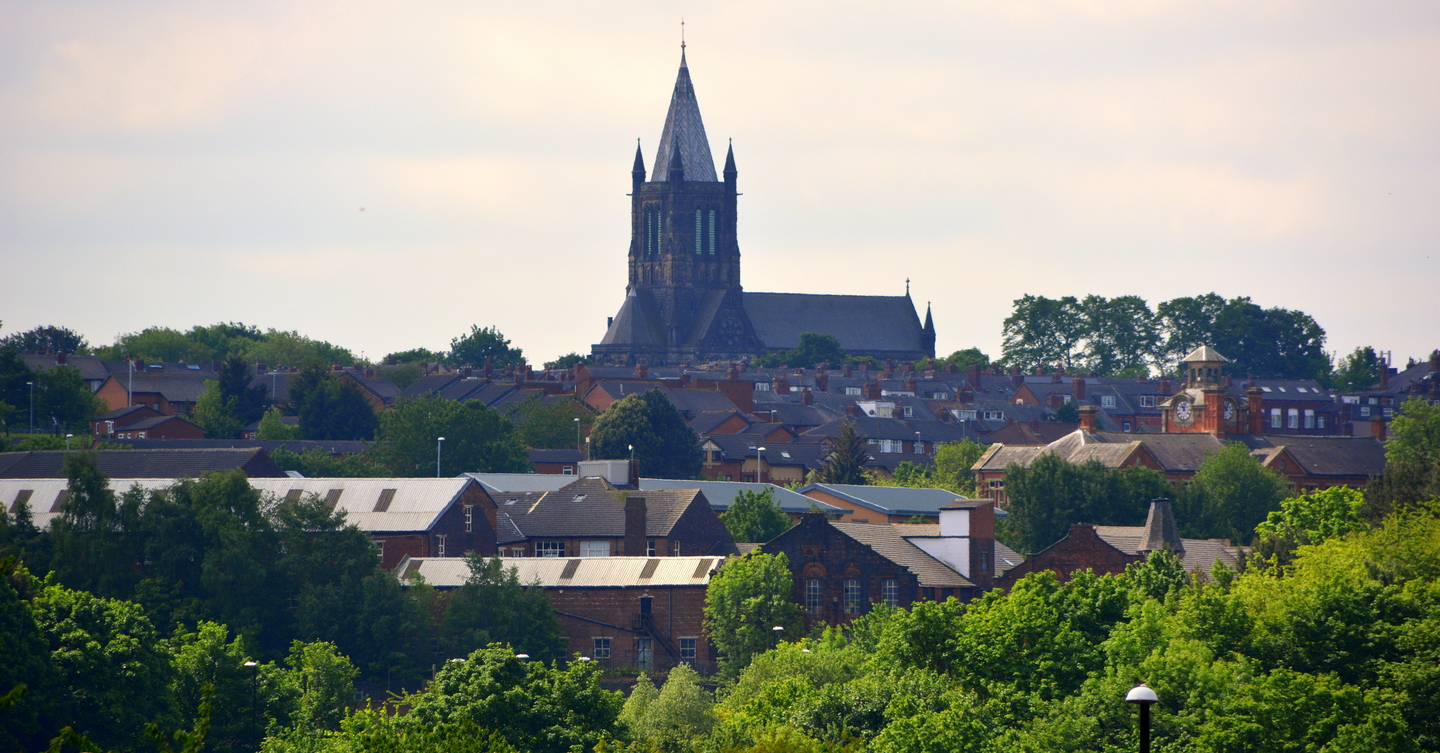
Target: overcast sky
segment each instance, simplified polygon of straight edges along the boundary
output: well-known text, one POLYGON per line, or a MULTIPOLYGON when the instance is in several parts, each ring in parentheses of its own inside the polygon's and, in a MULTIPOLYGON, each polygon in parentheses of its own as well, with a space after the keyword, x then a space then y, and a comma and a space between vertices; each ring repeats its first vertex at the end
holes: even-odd
POLYGON ((908 276, 919 308, 933 301, 940 353, 974 345, 999 356, 1001 322, 1020 295, 1140 295, 1151 303, 1210 291, 1310 313, 1327 330, 1332 353, 1372 344, 1403 362, 1440 344, 1440 2, 1377 3, 1120 0, 1059 2, 823 3, 152 2, 0 2, 0 314, 6 333, 48 323, 73 327, 98 346, 153 324, 180 328, 231 320, 305 333, 374 357, 413 347, 443 348, 472 324, 496 325, 536 363, 596 343, 624 297, 631 161, 637 136, 652 164, 679 58, 679 20, 685 18, 690 68, 714 154, 732 137, 739 171, 743 285, 753 291, 902 294, 908 276))

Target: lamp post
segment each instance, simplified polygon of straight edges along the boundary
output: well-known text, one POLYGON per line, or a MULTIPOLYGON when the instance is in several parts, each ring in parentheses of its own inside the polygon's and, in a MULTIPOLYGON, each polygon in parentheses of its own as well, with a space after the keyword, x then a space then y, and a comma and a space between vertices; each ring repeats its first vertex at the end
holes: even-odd
POLYGON ((71 439, 75 436, 72 434, 67 432, 66 437, 66 441, 67 453, 71 448, 71 439))
POLYGON ((1158 702, 1158 697, 1152 689, 1143 684, 1133 688, 1127 693, 1126 702, 1138 705, 1140 709, 1139 736, 1139 747, 1140 753, 1150 753, 1150 706, 1158 702))
POLYGON ((916 437, 913 449, 914 449, 914 453, 918 455, 922 453, 921 431, 914 431, 916 437))
POLYGON ((756 482, 759 483, 765 483, 762 472, 763 453, 766 451, 766 447, 761 446, 757 447, 756 482))
POLYGON ((29 434, 35 434, 34 411, 34 381, 30 381, 26 383, 30 388, 30 399, 29 422, 29 434))
POLYGON ((784 631, 784 627, 777 625, 772 628, 772 634, 774 638, 772 642, 772 648, 778 648, 778 643, 784 631))
POLYGON ((251 668, 253 672, 252 689, 252 709, 251 730, 252 750, 258 750, 259 746, 257 737, 258 717, 258 663, 252 660, 244 662, 244 666, 251 668))
POLYGON ((576 446, 577 452, 581 452, 581 431, 582 431, 580 419, 577 417, 573 419, 576 433, 576 446))
POLYGON ((437 437, 436 464, 437 462, 436 477, 437 479, 441 477, 441 449, 443 441, 445 441, 445 436, 437 437))

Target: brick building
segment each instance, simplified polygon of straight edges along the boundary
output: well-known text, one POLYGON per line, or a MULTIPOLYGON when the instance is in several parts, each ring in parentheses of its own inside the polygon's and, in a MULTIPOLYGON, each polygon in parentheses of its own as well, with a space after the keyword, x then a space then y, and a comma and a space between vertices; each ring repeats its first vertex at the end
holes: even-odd
POLYGON ((865 485, 811 484, 796 490, 800 494, 849 512, 848 522, 855 523, 890 524, 906 523, 917 516, 925 518, 927 522, 938 522, 943 507, 956 500, 958 495, 943 489, 934 489, 865 485))
POLYGON ((251 479, 252 486, 279 499, 297 499, 306 495, 317 495, 332 509, 345 512, 347 523, 354 524, 375 542, 382 566, 393 569, 404 557, 462 557, 471 550, 486 556, 496 554, 496 505, 480 484, 467 477, 454 478, 295 478, 251 479))
MULTIPOLYGON (((181 449, 95 450, 101 472, 113 479, 197 478, 206 472, 239 469, 252 479, 264 477, 285 477, 285 471, 263 450, 256 448, 233 449, 181 449)), ((63 468, 66 451, 0 452, 0 479, 34 479, 65 478, 63 468)))
MULTIPOLYGON (((539 583, 551 604, 568 644, 567 656, 583 655, 609 666, 630 667, 643 671, 664 670, 681 663, 689 664, 705 675, 714 672, 715 653, 702 627, 705 590, 723 558, 685 556, 656 558, 619 556, 599 558, 507 558, 503 565, 516 570, 520 583, 539 583)), ((408 558, 395 569, 402 582, 418 574, 441 592, 462 586, 470 574, 463 558, 408 558)))

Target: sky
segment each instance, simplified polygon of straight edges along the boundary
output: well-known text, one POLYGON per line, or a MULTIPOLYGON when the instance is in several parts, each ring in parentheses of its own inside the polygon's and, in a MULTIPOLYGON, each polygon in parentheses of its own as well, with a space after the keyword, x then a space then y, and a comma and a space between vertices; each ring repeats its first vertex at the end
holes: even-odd
POLYGON ((692 78, 714 154, 732 138, 739 172, 742 281, 748 291, 901 295, 908 277, 920 314, 933 305, 939 353, 975 346, 998 357, 1002 322, 1019 296, 1139 295, 1151 303, 1212 292, 1310 313, 1326 330, 1332 354, 1371 344, 1403 365, 1440 344, 1440 3, 1109 0, 902 3, 807 2, 280 2, 0 0, 0 320, 6 333, 49 324, 71 327, 101 346, 125 332, 231 321, 300 332, 374 358, 409 348, 443 349, 474 324, 497 327, 535 363, 595 344, 623 300, 634 139, 652 165, 678 63, 682 17, 692 78))

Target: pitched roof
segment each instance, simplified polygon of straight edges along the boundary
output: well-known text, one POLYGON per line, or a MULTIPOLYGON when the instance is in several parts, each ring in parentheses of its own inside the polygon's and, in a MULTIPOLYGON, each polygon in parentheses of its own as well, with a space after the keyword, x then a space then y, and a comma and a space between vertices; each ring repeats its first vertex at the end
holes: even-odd
POLYGON ((1367 477, 1381 475, 1385 462, 1385 448, 1375 437, 1269 436, 1267 440, 1275 446, 1276 451, 1271 456, 1278 456, 1280 450, 1287 451, 1302 467, 1309 476, 1327 476, 1367 477))
POLYGON ((801 495, 814 490, 828 493, 855 504, 890 515, 938 515, 942 506, 963 498, 956 493, 941 489, 832 484, 811 484, 797 490, 801 495))
POLYGON ((464 475, 479 482, 486 491, 496 498, 497 505, 502 504, 497 495, 552 491, 556 491, 575 482, 577 477, 553 474, 487 473, 471 472, 464 475))
POLYGON ((683 50, 682 57, 651 176, 651 181, 663 181, 667 179, 672 159, 677 151, 686 181, 717 181, 714 165, 683 50))
POLYGON ((581 451, 573 449, 533 449, 527 449, 528 460, 532 463, 577 463, 585 459, 581 451))
POLYGON ((650 291, 631 288, 628 292, 622 306, 601 340, 601 344, 619 344, 660 346, 666 343, 661 319, 650 291))
POLYGON ((836 530, 866 546, 880 555, 913 573, 922 587, 974 587, 974 583, 908 541, 898 526, 826 521, 836 530))
MULTIPOLYGON (((541 587, 592 588, 687 586, 704 587, 725 559, 714 557, 648 557, 610 556, 582 558, 506 558, 502 560, 504 567, 515 569, 518 580, 525 584, 538 583, 541 587)), ((402 581, 417 574, 423 577, 428 585, 438 588, 456 588, 464 585, 470 575, 466 557, 434 558, 414 558, 406 557, 394 571, 402 581)))
POLYGON ((137 393, 156 393, 173 403, 196 403, 205 389, 205 380, 218 380, 218 375, 204 370, 193 373, 149 373, 135 372, 133 379, 133 389, 128 374, 112 374, 111 378, 116 380, 118 384, 137 393))
POLYGON ((466 477, 454 478, 293 478, 251 479, 252 487, 273 495, 278 499, 293 498, 313 494, 325 499, 332 509, 345 512, 346 521, 368 532, 428 531, 474 481, 466 477))
POLYGON ((1208 345, 1201 345, 1193 350, 1181 359, 1182 362, 1228 362, 1229 360, 1208 345))
POLYGON ((299 453, 314 450, 318 450, 334 455, 357 454, 366 452, 371 444, 356 440, 295 440, 229 439, 107 439, 106 441, 127 445, 136 450, 185 450, 258 448, 268 453, 278 449, 299 453))
MULTIPOLYGON (((262 449, 252 447, 232 449, 101 450, 95 451, 101 471, 110 478, 129 479, 197 477, 206 472, 240 469, 251 477, 285 477, 285 472, 262 449)), ((64 478, 63 467, 65 451, 0 452, 0 478, 64 478)))
MULTIPOLYGON (((1209 573, 1217 559, 1232 569, 1236 569, 1246 549, 1229 545, 1229 541, 1214 539, 1200 540, 1194 539, 1179 539, 1185 548, 1180 559, 1187 572, 1209 573)), ((1097 536, 1120 551, 1133 556, 1141 556, 1141 548, 1145 533, 1145 526, 1093 526, 1097 536)))
MULTIPOLYGON (((22 500, 28 504, 34 525, 42 530, 47 529, 60 514, 61 506, 68 497, 68 479, 62 478, 0 478, 0 509, 9 514, 16 513, 22 500)), ((108 488, 117 494, 122 494, 135 486, 148 490, 168 488, 175 483, 175 478, 128 478, 110 480, 108 488)))
POLYGON ((810 332, 828 334, 837 338, 842 349, 852 352, 922 353, 926 351, 921 324, 910 297, 744 292, 743 305, 758 337, 770 349, 789 349, 798 346, 801 334, 810 332))
POLYGON ((770 484, 720 481, 699 481, 641 478, 639 487, 642 491, 654 489, 677 490, 699 488, 705 495, 712 508, 719 512, 727 511, 741 491, 762 492, 768 489, 773 495, 781 510, 787 513, 804 513, 816 506, 827 514, 848 514, 849 511, 824 503, 788 489, 770 484))
MULTIPOLYGON (((585 477, 556 491, 514 493, 502 494, 494 498, 500 515, 506 517, 526 538, 543 537, 622 537, 625 532, 625 504, 616 494, 616 488, 600 477, 585 477)), ((696 488, 682 490, 654 490, 631 494, 646 500, 646 536, 668 536, 683 513, 693 504, 709 504, 702 492, 696 488)))

